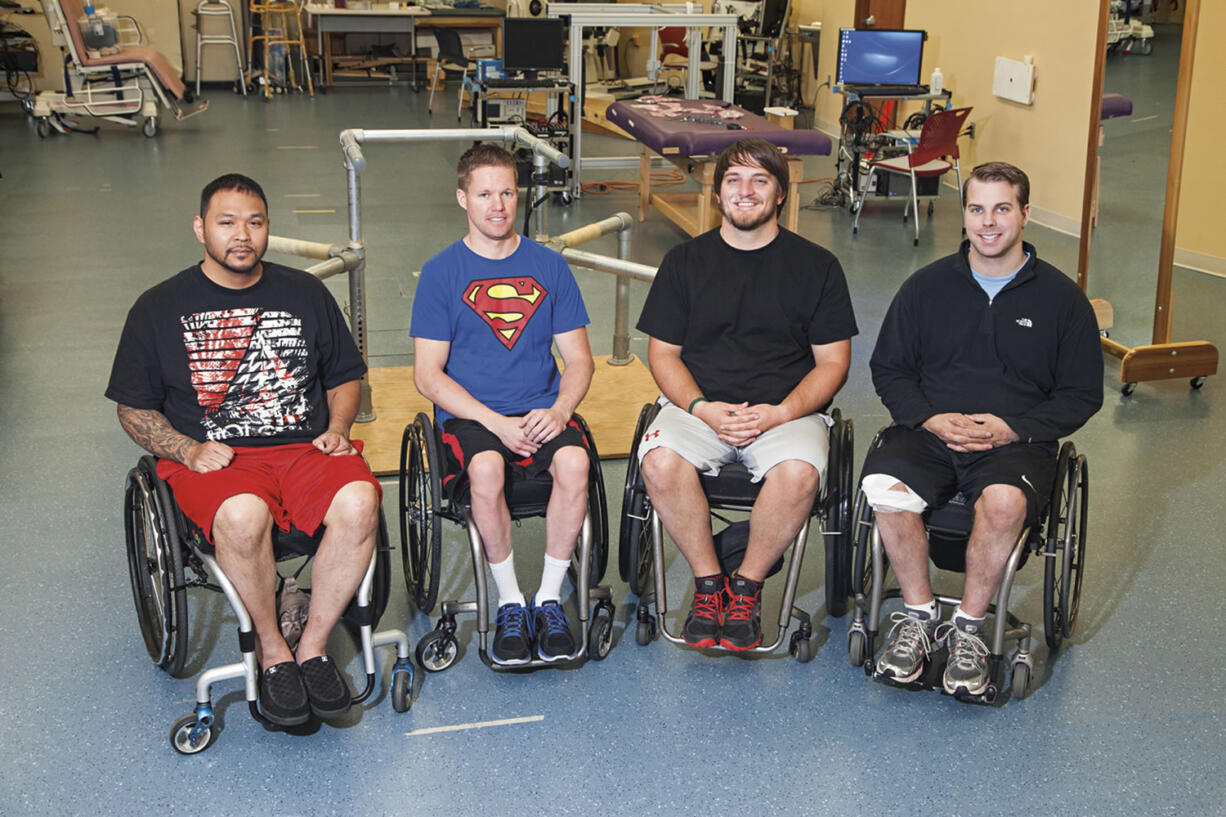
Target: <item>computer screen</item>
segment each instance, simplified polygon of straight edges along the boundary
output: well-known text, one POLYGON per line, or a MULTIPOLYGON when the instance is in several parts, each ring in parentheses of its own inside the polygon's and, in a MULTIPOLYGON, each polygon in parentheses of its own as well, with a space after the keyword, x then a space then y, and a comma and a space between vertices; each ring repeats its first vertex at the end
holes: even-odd
POLYGON ((925 32, 921 30, 860 30, 843 28, 840 32, 837 68, 837 83, 856 85, 919 85, 925 32))
POLYGON ((504 69, 508 71, 530 71, 561 70, 566 67, 563 45, 566 35, 566 27, 563 20, 548 18, 508 18, 503 21, 503 40, 502 59, 504 69))

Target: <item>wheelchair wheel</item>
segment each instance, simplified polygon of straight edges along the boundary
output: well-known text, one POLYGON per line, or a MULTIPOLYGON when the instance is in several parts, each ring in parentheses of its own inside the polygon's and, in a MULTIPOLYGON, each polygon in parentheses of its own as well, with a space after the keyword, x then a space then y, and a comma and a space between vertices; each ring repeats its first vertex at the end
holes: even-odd
POLYGON ((588 640, 588 657, 594 660, 604 660, 611 650, 613 642, 613 613, 612 606, 606 603, 600 603, 596 608, 589 627, 588 640))
POLYGON ((1084 456, 1078 456, 1072 443, 1067 441, 1061 449, 1057 465, 1057 471, 1045 534, 1044 626, 1045 640, 1053 651, 1071 634, 1078 614, 1084 565, 1088 508, 1088 468, 1084 456))
POLYGON ((140 628, 148 654, 156 666, 176 676, 182 672, 187 650, 187 602, 184 578, 182 545, 174 519, 174 507, 168 487, 157 477, 155 459, 145 455, 129 473, 125 490, 125 530, 130 580, 140 628))
POLYGON ((455 637, 453 629, 448 629, 441 622, 439 627, 429 632, 418 642, 415 652, 418 664, 428 672, 440 672, 449 668, 458 660, 460 653, 460 647, 455 637))
POLYGON ((195 736, 194 741, 192 733, 197 726, 198 720, 196 714, 190 714, 177 719, 172 726, 169 735, 170 743, 175 750, 181 754, 190 755, 202 752, 212 744, 213 738, 212 727, 203 727, 195 736))
POLYGON ((622 580, 627 582, 632 593, 639 596, 650 587, 653 566, 650 542, 650 532, 646 523, 649 504, 638 461, 638 449, 641 439, 658 412, 658 404, 652 403, 644 406, 639 415, 628 461, 621 518, 619 548, 619 572, 622 580))
POLYGON ((852 596, 867 594, 871 590, 873 582, 870 536, 872 527, 871 510, 862 492, 857 492, 853 515, 852 529, 850 533, 852 543, 850 579, 852 596))
POLYGON ((580 428, 590 452, 591 467, 589 473, 588 508, 593 528, 592 563, 589 575, 589 588, 595 588, 601 584, 607 570, 609 546, 608 517, 607 502, 599 456, 594 439, 586 423, 580 415, 574 413, 573 418, 580 428))
POLYGON ((824 513, 826 526, 832 533, 825 536, 826 554, 825 571, 826 602, 828 615, 841 618, 847 611, 850 592, 851 548, 851 534, 850 530, 853 493, 853 467, 854 439, 852 421, 842 419, 840 410, 836 409, 831 412, 835 423, 831 429, 829 463, 824 513))
POLYGON ((407 592, 421 612, 431 613, 437 598, 441 552, 441 530, 438 523, 441 498, 441 453, 434 444, 433 424, 424 413, 419 413, 413 422, 405 427, 402 438, 400 461, 399 496, 401 552, 407 592))

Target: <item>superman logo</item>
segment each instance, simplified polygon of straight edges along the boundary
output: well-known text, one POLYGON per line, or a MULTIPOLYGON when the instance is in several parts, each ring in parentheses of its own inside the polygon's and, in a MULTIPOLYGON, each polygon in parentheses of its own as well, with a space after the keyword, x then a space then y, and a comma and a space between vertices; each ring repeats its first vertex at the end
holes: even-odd
POLYGON ((547 293, 533 277, 508 277, 471 282, 465 293, 464 301, 492 330, 500 342, 508 349, 512 349, 547 293))

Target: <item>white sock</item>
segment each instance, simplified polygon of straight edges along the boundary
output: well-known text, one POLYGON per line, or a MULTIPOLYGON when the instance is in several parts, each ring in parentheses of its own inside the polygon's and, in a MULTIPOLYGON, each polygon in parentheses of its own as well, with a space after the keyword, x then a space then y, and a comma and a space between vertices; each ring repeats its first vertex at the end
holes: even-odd
POLYGON ((515 573, 513 551, 505 560, 499 563, 490 563, 490 567, 499 595, 498 607, 508 604, 513 604, 525 605, 525 599, 518 585, 515 573))
POLYGON ((918 614, 920 618, 934 622, 939 620, 940 614, 940 608, 937 601, 934 599, 928 603, 920 605, 915 605, 905 604, 907 610, 912 611, 918 614))
POLYGON ((547 601, 560 601, 561 586, 570 565, 570 560, 558 560, 545 553, 540 588, 535 597, 534 602, 539 605, 547 601))
POLYGON ((976 634, 984 632, 985 617, 975 618, 964 612, 960 605, 954 610, 950 620, 961 629, 966 630, 968 626, 973 626, 976 634))

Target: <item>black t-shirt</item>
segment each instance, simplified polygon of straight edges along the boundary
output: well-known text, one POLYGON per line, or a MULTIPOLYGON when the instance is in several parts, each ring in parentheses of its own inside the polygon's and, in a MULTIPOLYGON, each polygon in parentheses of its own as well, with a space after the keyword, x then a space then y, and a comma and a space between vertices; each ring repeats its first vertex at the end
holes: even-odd
POLYGON ((176 430, 198 441, 218 440, 229 445, 252 446, 308 442, 328 429, 329 416, 325 391, 361 377, 367 369, 335 300, 320 281, 308 273, 264 261, 262 277, 254 286, 239 290, 223 287, 206 278, 198 263, 143 293, 129 312, 114 360, 106 397, 133 408, 160 410, 176 430))
POLYGON ((730 247, 714 229, 672 249, 663 259, 638 321, 638 329, 659 340, 682 347, 682 360, 705 396, 712 400, 779 404, 815 366, 811 347, 847 339, 858 333, 844 273, 835 255, 783 228, 770 245, 748 252, 730 247))

